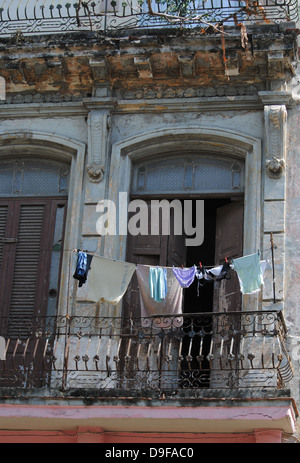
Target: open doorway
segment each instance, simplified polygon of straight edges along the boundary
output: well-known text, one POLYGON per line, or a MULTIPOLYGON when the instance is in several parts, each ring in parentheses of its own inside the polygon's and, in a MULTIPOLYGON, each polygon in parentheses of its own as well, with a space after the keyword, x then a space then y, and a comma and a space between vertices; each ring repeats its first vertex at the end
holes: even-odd
MULTIPOLYGON (((180 381, 181 387, 209 387, 211 366, 209 356, 213 338, 212 334, 215 330, 214 319, 210 314, 214 312, 233 311, 241 310, 241 297, 237 277, 231 268, 224 279, 218 281, 211 275, 211 279, 205 280, 196 278, 189 288, 184 289, 183 307, 184 319, 183 329, 185 333, 182 343, 180 381)), ((186 247, 186 267, 196 266, 204 268, 209 272, 211 268, 223 264, 232 257, 237 257, 242 254, 243 204, 241 200, 232 201, 229 197, 218 199, 205 199, 204 204, 204 241, 199 247, 186 247)))
MULTIPOLYGON (((224 264, 226 259, 235 258, 242 255, 243 223, 243 203, 241 199, 232 201, 232 198, 221 198, 219 199, 206 199, 204 202, 204 241, 199 247, 186 247, 186 268, 194 265, 205 267, 208 271, 212 267, 219 265, 224 264)), ((183 313, 198 313, 227 310, 238 310, 240 307, 240 301, 239 290, 236 278, 233 272, 230 272, 227 279, 218 283, 213 280, 195 280, 191 286, 184 290, 184 300, 183 313)))
MULTIPOLYGON (((212 342, 218 342, 214 335, 214 312, 239 311, 241 307, 241 298, 238 281, 233 269, 228 278, 218 281, 212 280, 198 287, 198 282, 196 278, 191 286, 183 290, 182 324, 176 327, 171 321, 168 329, 155 329, 154 325, 148 330, 142 329, 143 333, 135 347, 137 356, 140 368, 144 361, 145 366, 143 370, 144 380, 159 388, 164 387, 168 388, 175 384, 183 389, 210 387, 212 367, 210 356, 212 342)), ((169 235, 151 235, 149 219, 149 234, 132 236, 128 234, 127 260, 138 264, 167 267, 179 266, 189 267, 200 263, 208 269, 223 264, 228 259, 241 256, 243 248, 243 200, 241 196, 204 199, 204 242, 199 246, 186 247, 186 236, 173 234, 171 225, 169 235)), ((137 277, 135 273, 124 299, 123 306, 124 324, 127 317, 132 318, 138 327, 141 314, 140 297, 137 277)), ((125 357, 128 347, 125 339, 122 353, 125 357)), ((134 373, 134 362, 132 368, 126 375, 134 373)), ((193 199, 194 212, 196 210, 196 199, 193 199)), ((168 321, 168 313, 164 312, 164 318, 168 321)))
MULTIPOLYGON (((149 235, 128 235, 127 256, 128 262, 153 266, 157 265, 166 267, 179 266, 189 267, 195 265, 199 267, 199 263, 208 268, 224 263, 226 258, 235 258, 242 255, 243 245, 243 199, 230 198, 204 199, 204 242, 198 247, 194 246, 186 247, 185 242, 185 236, 175 236, 172 232, 172 227, 169 235, 150 235, 150 214, 149 216, 149 235)), ((240 309, 240 295, 236 278, 233 273, 228 279, 221 282, 217 285, 212 282, 204 285, 199 285, 196 278, 189 288, 184 289, 183 305, 182 309, 183 313, 197 313, 217 311, 235 311, 240 309)), ((139 291, 136 276, 134 276, 124 299, 124 316, 140 316, 140 304, 139 291)), ((193 200, 194 210, 196 200, 193 200)))
MULTIPOLYGON (((182 325, 177 327, 170 323, 168 330, 154 329, 142 336, 141 347, 135 346, 139 353, 139 365, 142 364, 142 349, 145 349, 145 376, 157 375, 159 386, 173 384, 177 381, 179 386, 183 388, 193 388, 210 387, 211 365, 209 359, 212 337, 213 312, 238 311, 241 307, 241 298, 238 281, 233 269, 227 278, 219 282, 212 280, 198 286, 198 282, 196 278, 191 286, 183 290, 182 325), (148 356, 150 350, 153 354, 153 370, 149 367, 151 363, 148 356)), ((242 255, 243 231, 243 199, 235 197, 204 199, 204 242, 199 246, 186 247, 186 237, 171 233, 167 235, 128 235, 127 261, 143 265, 168 267, 179 266, 189 267, 201 264, 208 268, 223 264, 226 258, 235 258, 242 255)), ((138 320, 141 316, 140 296, 137 277, 135 273, 124 298, 123 307, 123 315, 138 320)), ((168 318, 168 313, 163 313, 164 317, 168 318)), ((196 198, 193 205, 196 211, 196 198)))
MULTIPOLYGON (((210 267, 215 265, 219 262, 215 262, 216 234, 217 209, 229 203, 230 199, 224 198, 226 199, 206 199, 204 202, 204 240, 201 246, 195 247, 186 247, 186 267, 190 267, 194 265, 198 266, 202 265, 209 270, 210 267)), ((200 283, 196 278, 191 286, 184 290, 184 301, 183 312, 188 313, 211 312, 213 307, 214 287, 213 280, 200 283)))

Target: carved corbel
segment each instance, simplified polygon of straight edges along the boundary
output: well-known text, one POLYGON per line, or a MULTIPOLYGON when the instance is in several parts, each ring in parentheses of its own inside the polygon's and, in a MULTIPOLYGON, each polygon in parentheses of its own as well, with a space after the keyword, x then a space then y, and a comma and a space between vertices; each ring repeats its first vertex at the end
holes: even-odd
POLYGON ((271 158, 273 159, 268 159, 266 160, 266 164, 267 172, 270 178, 272 178, 277 179, 281 177, 285 166, 285 162, 284 159, 279 159, 275 157, 271 158))
POLYGON ((106 157, 106 153, 108 140, 108 135, 110 128, 110 115, 108 111, 102 111, 94 110, 90 112, 88 119, 89 141, 87 173, 90 182, 94 183, 98 183, 102 180, 105 170, 104 161, 106 157))
POLYGON ((135 57, 134 59, 134 63, 137 69, 137 72, 140 79, 146 79, 153 78, 153 75, 151 63, 150 59, 148 58, 135 57))
POLYGON ((90 182, 94 183, 98 183, 102 180, 104 173, 104 165, 93 164, 87 166, 87 171, 88 177, 90 182))
POLYGON ((181 75, 184 77, 189 77, 193 76, 195 71, 194 56, 192 55, 182 55, 177 57, 179 62, 181 75))
POLYGON ((91 68, 94 81, 94 84, 98 82, 98 81, 102 81, 107 78, 108 69, 108 65, 106 59, 104 58, 97 59, 93 58, 89 60, 89 64, 91 68))
POLYGON ((284 71, 284 59, 283 52, 281 51, 273 51, 268 53, 268 58, 267 56, 268 62, 268 74, 269 76, 273 76, 282 75, 284 71))
POLYGON ((285 105, 269 105, 265 107, 265 114, 266 158, 265 167, 270 178, 279 179, 282 175, 285 167, 286 147, 286 134, 287 114, 285 105))

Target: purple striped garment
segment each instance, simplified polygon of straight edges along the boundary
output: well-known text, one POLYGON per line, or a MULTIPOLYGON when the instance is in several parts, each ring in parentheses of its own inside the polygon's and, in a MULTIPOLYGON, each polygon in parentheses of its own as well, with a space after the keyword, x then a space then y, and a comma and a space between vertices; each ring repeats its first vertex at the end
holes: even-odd
POLYGON ((196 272, 196 267, 194 264, 194 266, 187 268, 185 268, 173 267, 173 272, 178 281, 181 286, 181 287, 186 288, 190 286, 193 282, 195 278, 196 272))

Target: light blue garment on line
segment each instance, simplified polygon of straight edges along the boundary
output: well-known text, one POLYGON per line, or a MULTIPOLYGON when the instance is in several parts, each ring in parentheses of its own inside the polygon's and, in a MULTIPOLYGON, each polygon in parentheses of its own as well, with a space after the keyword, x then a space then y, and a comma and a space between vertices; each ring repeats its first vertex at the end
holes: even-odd
POLYGON ((244 294, 250 294, 256 292, 260 290, 263 283, 263 274, 260 262, 260 258, 258 253, 257 253, 235 259, 232 259, 232 262, 234 269, 237 273, 240 285, 241 292, 244 294))
POLYGON ((150 296, 157 302, 161 302, 165 300, 166 299, 167 287, 167 269, 166 269, 159 267, 150 267, 149 272, 149 280, 150 296))

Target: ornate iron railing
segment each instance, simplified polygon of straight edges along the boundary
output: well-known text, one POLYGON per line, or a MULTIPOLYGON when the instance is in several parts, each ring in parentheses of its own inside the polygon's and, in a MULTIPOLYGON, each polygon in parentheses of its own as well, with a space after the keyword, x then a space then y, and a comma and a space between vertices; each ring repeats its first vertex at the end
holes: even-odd
POLYGON ((105 34, 115 30, 145 28, 178 27, 204 27, 210 23, 230 25, 236 24, 242 21, 248 24, 260 22, 264 23, 288 21, 296 21, 298 17, 298 7, 297 0, 193 0, 186 6, 183 1, 167 0, 109 0, 91 0, 72 2, 61 2, 57 0, 0 0, 0 36, 8 36, 15 33, 32 34, 53 32, 58 33, 82 30, 88 30, 101 31, 105 34))
POLYGON ((68 317, 64 316, 30 319, 0 318, 0 348, 0 387, 39 388, 43 387, 65 389, 70 388, 136 390, 176 390, 210 388, 226 389, 249 388, 283 388, 293 375, 290 359, 285 346, 286 331, 284 321, 280 312, 272 311, 188 314, 180 316, 163 315, 152 318, 122 318, 75 316, 68 317))

